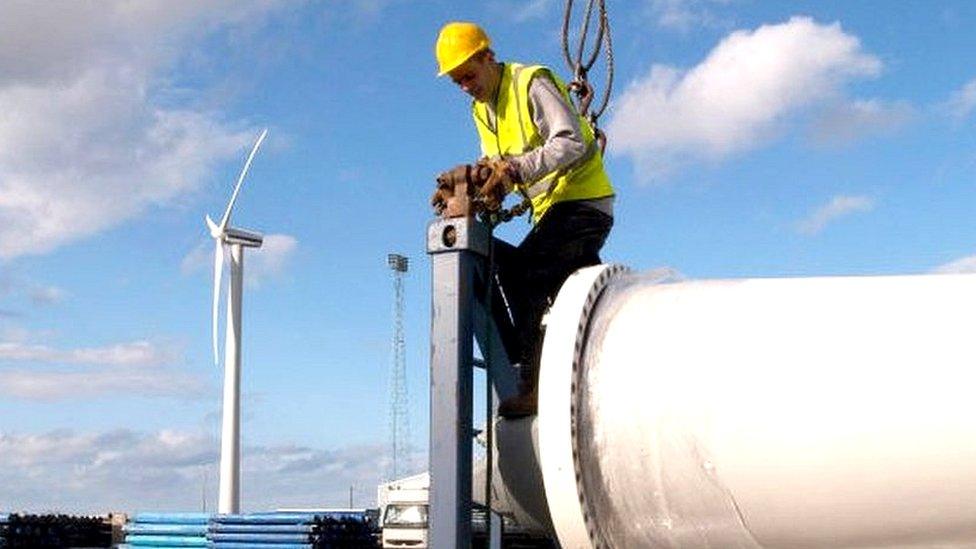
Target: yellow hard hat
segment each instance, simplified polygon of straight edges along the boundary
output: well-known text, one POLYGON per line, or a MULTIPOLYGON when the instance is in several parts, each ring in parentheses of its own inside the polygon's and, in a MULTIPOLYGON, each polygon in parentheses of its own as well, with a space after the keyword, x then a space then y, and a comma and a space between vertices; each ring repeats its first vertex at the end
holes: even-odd
POLYGON ((475 54, 490 47, 491 43, 490 39, 483 29, 474 23, 466 22, 450 22, 443 26, 438 37, 435 48, 436 57, 439 65, 439 71, 438 76, 442 76, 461 65, 475 54))

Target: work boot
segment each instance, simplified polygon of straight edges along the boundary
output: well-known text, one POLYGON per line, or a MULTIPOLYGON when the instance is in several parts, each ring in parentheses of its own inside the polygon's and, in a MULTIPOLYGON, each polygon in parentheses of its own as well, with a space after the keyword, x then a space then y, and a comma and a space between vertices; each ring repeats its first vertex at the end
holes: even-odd
POLYGON ((537 410, 538 390, 537 392, 538 369, 531 366, 522 366, 522 378, 518 385, 518 395, 502 400, 498 407, 498 414, 499 416, 511 419, 524 417, 537 414, 537 410))

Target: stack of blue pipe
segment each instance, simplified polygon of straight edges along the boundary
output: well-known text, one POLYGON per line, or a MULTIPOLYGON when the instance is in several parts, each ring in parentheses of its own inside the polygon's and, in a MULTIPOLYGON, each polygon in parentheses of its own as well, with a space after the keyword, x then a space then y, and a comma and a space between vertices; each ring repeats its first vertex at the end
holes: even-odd
POLYGON ((6 547, 6 539, 7 525, 9 521, 9 514, 0 514, 0 548, 6 547))
POLYGON ((94 516, 76 516, 60 514, 37 515, 33 514, 5 514, 0 517, 0 546, 9 549, 60 549, 66 547, 109 547, 112 541, 110 524, 106 521, 106 517, 94 516))
POLYGON ((314 549, 315 545, 313 537, 315 513, 295 513, 275 512, 232 515, 216 515, 210 523, 208 537, 212 543, 211 547, 215 549, 240 549, 258 547, 270 549, 314 549))
POLYGON ((380 530, 377 523, 377 517, 365 512, 326 512, 315 517, 315 535, 316 549, 359 549, 375 547, 381 547, 380 530))
POLYGON ((197 547, 208 547, 207 532, 211 515, 202 513, 139 513, 132 518, 126 526, 125 544, 119 548, 137 548, 148 547, 160 549, 177 549, 197 547))
POLYGON ((127 525, 125 543, 119 548, 134 549, 146 548, 167 549, 202 547, 217 549, 339 549, 376 547, 375 525, 364 512, 275 512, 244 514, 211 515, 199 513, 141 513, 134 515, 127 525))

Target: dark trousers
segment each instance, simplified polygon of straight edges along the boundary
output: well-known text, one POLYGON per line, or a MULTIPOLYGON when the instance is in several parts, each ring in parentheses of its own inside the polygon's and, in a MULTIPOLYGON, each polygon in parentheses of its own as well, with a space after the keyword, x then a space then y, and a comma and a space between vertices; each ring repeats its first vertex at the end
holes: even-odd
POLYGON ((542 317, 568 276, 583 267, 601 263, 599 252, 604 244, 613 224, 613 218, 603 212, 579 202, 570 201, 554 204, 517 247, 498 239, 494 239, 494 255, 497 281, 502 289, 503 297, 494 291, 493 316, 502 336, 510 361, 535 368, 541 352, 541 337, 540 324, 542 317))

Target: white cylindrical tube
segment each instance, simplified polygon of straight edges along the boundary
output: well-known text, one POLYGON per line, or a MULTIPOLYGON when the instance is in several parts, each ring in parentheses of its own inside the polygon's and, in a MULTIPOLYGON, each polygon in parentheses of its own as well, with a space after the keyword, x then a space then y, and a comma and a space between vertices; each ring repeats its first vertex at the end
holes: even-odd
POLYGON ((976 275, 945 275, 661 282, 637 275, 617 275, 595 292, 592 285, 567 282, 551 312, 543 355, 539 419, 540 457, 553 523, 564 547, 949 547, 976 547, 976 275), (567 460, 545 452, 569 436, 573 476, 566 476, 567 460), (573 478, 577 501, 567 503, 567 478, 573 478), (581 517, 582 525, 570 525, 571 516, 581 517), (576 307, 559 307, 575 299, 576 307))
POLYGON ((225 348, 225 367, 224 378, 218 510, 219 514, 235 514, 240 512, 240 438, 241 328, 241 316, 243 281, 243 247, 239 244, 232 244, 230 248, 230 258, 231 262, 229 292, 227 300, 227 318, 225 348))

